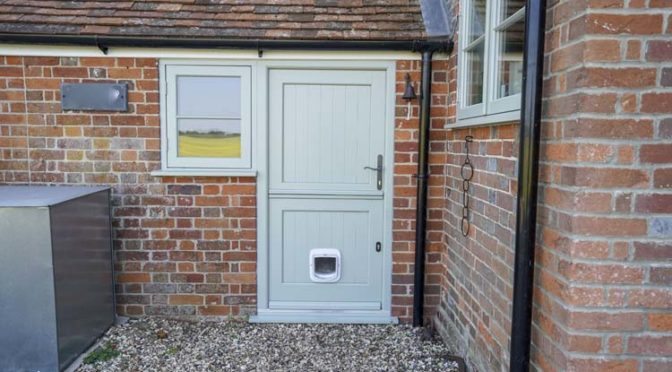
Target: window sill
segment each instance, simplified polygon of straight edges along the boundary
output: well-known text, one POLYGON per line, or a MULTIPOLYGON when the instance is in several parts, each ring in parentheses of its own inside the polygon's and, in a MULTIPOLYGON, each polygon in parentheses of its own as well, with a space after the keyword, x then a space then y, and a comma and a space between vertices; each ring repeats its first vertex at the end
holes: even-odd
POLYGON ((230 177, 257 177, 257 170, 247 170, 243 169, 239 170, 234 169, 228 170, 225 169, 217 170, 182 169, 164 169, 151 172, 151 176, 158 177, 163 177, 167 176, 176 177, 184 176, 189 177, 230 177))
POLYGON ((521 113, 519 110, 490 115, 480 116, 466 119, 458 119, 456 123, 443 125, 445 129, 453 129, 473 127, 504 124, 512 122, 519 122, 521 118, 521 113))

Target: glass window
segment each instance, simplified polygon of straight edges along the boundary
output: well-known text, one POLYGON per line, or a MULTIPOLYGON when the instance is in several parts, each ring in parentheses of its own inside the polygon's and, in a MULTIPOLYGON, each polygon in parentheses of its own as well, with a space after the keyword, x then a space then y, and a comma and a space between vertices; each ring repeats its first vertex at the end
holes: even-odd
POLYGON ((498 98, 509 96, 521 93, 522 87, 523 47, 524 39, 525 23, 523 6, 525 1, 518 1, 508 0, 502 2, 497 25, 495 26, 498 52, 498 65, 496 70, 497 78, 496 94, 498 98))
POLYGON ((497 13, 497 21, 498 23, 505 20, 510 18, 520 10, 524 8, 525 4, 525 0, 499 0, 499 10, 497 13))
POLYGON ((239 66, 205 66, 165 65, 166 76, 165 127, 168 168, 250 168, 251 96, 250 68, 239 66))
POLYGON ((177 109, 178 157, 210 157, 241 158, 241 77, 195 76, 177 76, 177 109))
POLYGON ((522 90, 524 33, 525 29, 525 0, 463 0, 464 11, 461 17, 460 28, 459 49, 458 64, 458 121, 477 120, 479 124, 490 121, 506 120, 516 115, 501 115, 520 110, 520 94, 522 90))
POLYGON ((469 9, 469 15, 470 23, 468 39, 470 43, 475 41, 480 38, 484 37, 484 33, 486 25, 486 1, 482 0, 474 0, 468 3, 469 9))
POLYGON ((467 72, 468 74, 466 87, 466 104, 469 106, 481 103, 483 102, 483 85, 484 73, 483 69, 484 63, 484 42, 480 42, 475 45, 473 49, 467 51, 466 56, 467 72))
POLYGON ((241 111, 241 77, 196 76, 177 76, 177 99, 178 115, 183 116, 218 116, 239 118, 241 111))

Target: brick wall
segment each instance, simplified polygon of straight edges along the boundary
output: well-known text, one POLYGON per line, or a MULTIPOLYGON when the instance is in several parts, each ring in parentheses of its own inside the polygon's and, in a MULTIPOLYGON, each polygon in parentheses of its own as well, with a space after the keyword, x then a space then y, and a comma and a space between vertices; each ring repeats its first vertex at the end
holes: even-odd
MULTIPOLYGON (((160 167, 160 135, 157 59, 109 58, 8 57, 0 57, 0 184, 67 184, 108 185, 113 188, 113 213, 118 312, 125 315, 211 315, 224 316, 252 313, 256 308, 256 229, 255 180, 251 178, 223 177, 153 177, 148 173, 160 167), (129 86, 129 111, 124 113, 106 112, 62 112, 60 105, 60 83, 85 81, 127 82, 129 86)), ((420 61, 398 61, 397 66, 397 101, 395 127, 394 268, 392 292, 393 313, 406 323, 412 316, 415 201, 416 185, 414 175, 417 171, 418 105, 413 101, 411 120, 406 120, 406 102, 401 99, 406 71, 410 72, 419 92, 420 61)), ((440 278, 438 264, 440 251, 445 133, 442 129, 446 114, 447 86, 446 61, 434 61, 432 104, 433 126, 428 230, 429 229, 426 301, 429 313, 438 300, 440 278)))
MULTIPOLYGON (((439 307, 432 309, 432 324, 447 343, 459 354, 465 357, 472 370, 505 370, 508 366, 508 348, 511 319, 511 305, 514 250, 516 179, 517 174, 518 128, 517 123, 502 124, 445 131, 445 142, 444 183, 441 197, 443 206, 441 234, 437 269, 440 274, 439 297, 439 307), (465 136, 472 136, 474 141, 469 144, 470 161, 475 171, 468 190, 470 225, 468 236, 463 236, 461 229, 463 206, 463 178, 460 170, 465 160, 465 136)), ((457 74, 457 59, 454 54, 448 61, 448 84, 449 90, 446 125, 455 121, 457 74)))
MULTIPOLYGON (((442 191, 442 222, 437 268, 440 278, 438 306, 431 309, 432 325, 456 354, 464 357, 470 370, 479 371, 492 371, 507 370, 510 338, 515 224, 515 210, 517 182, 518 123, 506 123, 445 131, 444 185, 442 191), (470 161, 474 168, 474 173, 468 190, 470 225, 468 236, 463 236, 461 229, 463 210, 463 178, 460 170, 465 160, 465 136, 472 136, 474 141, 469 144, 470 161)), ((454 123, 456 119, 457 79, 457 51, 447 60, 447 109, 443 125, 454 123)), ((454 10, 457 14, 459 5, 456 1, 454 10)))
MULTIPOLYGON (((620 370, 660 371, 672 369, 672 236, 672 88, 671 2, 656 0, 633 0, 589 1, 556 0, 548 2, 541 168, 532 358, 534 369, 547 371, 620 370)), ((475 370, 504 370, 508 368, 514 226, 515 216, 517 124, 461 130, 448 134, 448 163, 446 167, 446 196, 441 304, 433 322, 437 328, 475 370), (459 233, 462 191, 458 167, 463 161, 463 141, 466 134, 475 136, 472 150, 476 174, 472 189, 472 234, 466 239, 459 233)), ((455 57, 451 59, 450 110, 454 110, 455 57)))
POLYGON ((670 79, 672 56, 671 28, 672 2, 656 0, 643 1, 623 0, 581 2, 563 0, 549 3, 545 88, 546 102, 541 171, 543 203, 540 207, 540 242, 535 310, 534 357, 536 367, 546 370, 626 370, 659 371, 672 369, 672 245, 672 183, 670 178, 672 162, 672 83, 670 79))
MULTIPOLYGON (((420 94, 421 61, 398 61, 397 65, 395 143, 393 246, 392 306, 393 315, 399 317, 402 322, 410 322, 412 318, 413 288, 415 249, 415 229, 417 184, 416 182, 419 129, 419 100, 413 101, 411 107, 412 112, 409 120, 406 119, 407 103, 402 97, 405 87, 405 74, 410 73, 416 92, 420 94)), ((432 112, 429 162, 431 175, 428 182, 428 208, 426 256, 425 316, 429 319, 439 301, 440 286, 442 270, 440 263, 443 206, 444 166, 447 157, 445 139, 448 132, 443 127, 448 114, 448 61, 439 58, 432 61, 432 112)))
POLYGON ((444 275, 441 294, 441 304, 435 318, 434 324, 447 341, 461 354, 467 357, 470 365, 477 370, 501 370, 507 367, 513 271, 513 240, 515 228, 515 198, 517 189, 516 174, 516 162, 518 125, 508 124, 450 131, 447 141, 449 157, 445 168, 446 190, 444 221, 444 247, 441 260, 444 275), (473 142, 469 144, 470 161, 474 168, 474 175, 470 183, 468 195, 469 201, 470 226, 468 236, 464 237, 461 230, 463 203, 463 178, 461 174, 461 167, 465 160, 465 139, 467 135, 473 136, 473 142))
POLYGON ((124 315, 203 315, 226 316, 253 312, 256 308, 256 211, 255 183, 253 178, 173 177, 151 177, 148 172, 160 168, 158 68, 156 59, 104 58, 0 57, 0 183, 63 184, 110 185, 113 189, 113 221, 118 313, 124 315), (129 111, 123 113, 101 112, 62 112, 60 105, 60 83, 87 81, 129 82, 129 111))

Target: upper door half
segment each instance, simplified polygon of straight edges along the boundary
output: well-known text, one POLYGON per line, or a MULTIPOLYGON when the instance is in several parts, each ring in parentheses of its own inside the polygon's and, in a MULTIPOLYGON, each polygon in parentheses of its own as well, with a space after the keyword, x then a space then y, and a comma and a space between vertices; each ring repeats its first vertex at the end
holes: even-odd
POLYGON ((382 194, 378 186, 376 172, 364 167, 377 167, 378 156, 384 153, 385 94, 379 94, 385 90, 385 71, 309 70, 272 69, 269 76, 269 97, 283 97, 283 99, 269 100, 270 193, 365 194, 382 194))

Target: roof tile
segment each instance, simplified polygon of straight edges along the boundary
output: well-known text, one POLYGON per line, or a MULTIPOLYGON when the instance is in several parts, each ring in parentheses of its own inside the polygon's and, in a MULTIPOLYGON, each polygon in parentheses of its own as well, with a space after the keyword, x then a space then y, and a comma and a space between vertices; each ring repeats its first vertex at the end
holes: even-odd
POLYGON ((418 0, 180 0, 108 1, 0 0, 0 32, 9 33, 59 34, 64 35, 91 34, 115 36, 172 36, 179 37, 301 39, 346 39, 411 40, 425 37, 423 24, 418 0))

